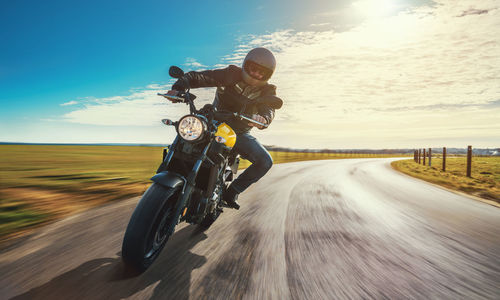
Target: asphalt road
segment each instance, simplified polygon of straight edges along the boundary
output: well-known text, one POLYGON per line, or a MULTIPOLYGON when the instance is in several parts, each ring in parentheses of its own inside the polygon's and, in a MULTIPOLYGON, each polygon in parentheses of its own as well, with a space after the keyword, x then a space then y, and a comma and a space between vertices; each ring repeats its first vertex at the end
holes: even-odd
POLYGON ((500 209, 442 189, 393 171, 389 165, 390 159, 352 159, 346 160, 304 162, 275 165, 267 175, 240 197, 241 211, 227 209, 208 231, 198 232, 195 226, 180 224, 156 263, 141 276, 132 277, 125 272, 120 257, 121 243, 126 226, 138 198, 91 210, 45 227, 35 235, 0 255, 0 299, 31 299, 270 299, 500 299, 500 209))

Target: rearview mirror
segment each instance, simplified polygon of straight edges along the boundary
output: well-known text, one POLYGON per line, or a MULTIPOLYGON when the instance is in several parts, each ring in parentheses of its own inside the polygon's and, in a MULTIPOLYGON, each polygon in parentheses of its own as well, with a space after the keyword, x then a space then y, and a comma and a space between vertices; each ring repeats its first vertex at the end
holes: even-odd
POLYGON ((279 98, 277 96, 269 95, 268 96, 264 96, 259 99, 259 103, 262 103, 267 105, 272 108, 276 109, 280 109, 282 107, 283 101, 279 98))
POLYGON ((177 79, 181 78, 184 74, 183 70, 176 66, 171 66, 169 69, 169 75, 174 78, 178 78, 177 79))

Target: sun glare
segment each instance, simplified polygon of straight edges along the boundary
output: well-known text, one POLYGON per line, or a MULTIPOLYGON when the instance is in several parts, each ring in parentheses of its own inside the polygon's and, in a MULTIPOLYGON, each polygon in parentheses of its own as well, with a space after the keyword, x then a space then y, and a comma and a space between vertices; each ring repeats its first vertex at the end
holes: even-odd
POLYGON ((354 8, 361 14, 365 17, 370 18, 376 18, 385 16, 389 15, 394 12, 397 6, 394 0, 362 0, 351 3, 354 8))

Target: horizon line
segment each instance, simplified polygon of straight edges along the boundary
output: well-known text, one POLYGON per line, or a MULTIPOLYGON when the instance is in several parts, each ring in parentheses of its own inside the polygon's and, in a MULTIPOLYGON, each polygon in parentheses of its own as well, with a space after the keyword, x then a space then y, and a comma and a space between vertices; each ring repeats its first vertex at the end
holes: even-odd
MULTIPOLYGON (((59 143, 41 142, 37 143, 29 142, 4 142, 0 141, 0 145, 52 145, 56 146, 60 145, 71 146, 136 146, 157 147, 168 146, 171 144, 149 143, 59 143)), ((353 148, 338 148, 334 149, 328 148, 295 148, 282 146, 270 145, 263 145, 267 148, 278 149, 311 150, 413 150, 424 149, 424 147, 416 148, 353 148)), ((472 148, 475 150, 489 150, 500 149, 500 147, 488 147, 484 148, 472 148)), ((461 147, 445 147, 448 149, 467 149, 467 147, 459 148, 461 147)), ((432 149, 441 149, 444 147, 425 147, 425 149, 431 148, 432 149)))

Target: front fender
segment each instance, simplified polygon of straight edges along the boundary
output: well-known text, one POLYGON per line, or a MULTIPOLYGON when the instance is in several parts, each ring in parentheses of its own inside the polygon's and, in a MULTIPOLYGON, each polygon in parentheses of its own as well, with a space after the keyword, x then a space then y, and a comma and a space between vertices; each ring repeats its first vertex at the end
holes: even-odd
POLYGON ((186 180, 183 176, 171 171, 164 171, 159 173, 158 173, 151 178, 150 180, 163 186, 167 188, 183 187, 186 181, 186 180))

